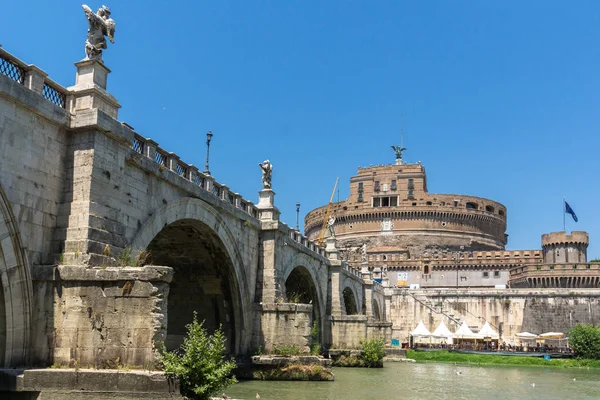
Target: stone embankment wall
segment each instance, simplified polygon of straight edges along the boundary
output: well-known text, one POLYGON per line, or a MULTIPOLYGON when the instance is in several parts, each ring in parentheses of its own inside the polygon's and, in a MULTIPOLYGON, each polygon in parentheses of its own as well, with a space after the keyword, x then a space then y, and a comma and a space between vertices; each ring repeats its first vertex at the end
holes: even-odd
POLYGON ((487 321, 497 330, 502 329, 502 339, 508 343, 519 343, 514 334, 525 331, 539 334, 545 332, 554 331, 567 333, 574 326, 579 323, 600 324, 600 291, 594 290, 560 289, 541 289, 453 290, 428 290, 388 289, 392 294, 387 314, 393 324, 392 336, 404 342, 408 341, 409 334, 421 320, 429 330, 433 331, 442 320, 447 324, 451 331, 455 331, 464 320, 475 332, 487 321))

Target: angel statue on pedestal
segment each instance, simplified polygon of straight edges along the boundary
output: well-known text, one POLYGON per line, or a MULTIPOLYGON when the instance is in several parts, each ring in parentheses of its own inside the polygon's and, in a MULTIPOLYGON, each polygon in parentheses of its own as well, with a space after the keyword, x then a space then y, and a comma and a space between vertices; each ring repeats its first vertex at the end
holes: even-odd
POLYGON ((107 36, 111 43, 114 43, 115 21, 110 18, 111 11, 107 6, 103 6, 94 14, 91 8, 84 4, 82 7, 84 10, 89 25, 87 38, 85 46, 86 58, 102 61, 102 50, 107 48, 105 36, 107 36))

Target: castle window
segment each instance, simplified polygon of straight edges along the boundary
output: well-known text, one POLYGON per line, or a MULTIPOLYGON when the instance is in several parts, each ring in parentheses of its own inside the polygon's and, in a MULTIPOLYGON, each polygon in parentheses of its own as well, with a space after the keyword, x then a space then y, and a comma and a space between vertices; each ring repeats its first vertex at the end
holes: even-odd
POLYGON ((505 214, 506 213, 502 210, 499 210, 498 213, 500 216, 504 216, 505 214))
POLYGON ((397 190, 397 182, 396 180, 392 180, 391 183, 391 190, 393 191, 397 190))
POLYGON ((375 181, 374 184, 374 191, 376 192, 380 191, 380 183, 379 181, 375 181))
POLYGON ((494 278, 499 278, 500 276, 500 271, 494 271, 494 278))
POLYGON ((385 255, 382 256, 383 261, 386 261, 387 260, 387 256, 385 255))
POLYGON ((489 278, 489 273, 488 271, 484 271, 483 274, 483 278, 489 278))
POLYGON ((453 206, 456 207, 458 206, 458 201, 455 200, 453 203, 453 206))
POLYGON ((363 191, 364 187, 363 186, 363 182, 359 182, 358 185, 358 202, 363 202, 363 191))
POLYGON ((494 212, 494 208, 493 207, 488 205, 488 206, 485 207, 485 210, 488 212, 492 212, 492 213, 494 212))
POLYGON ((384 196, 382 197, 373 197, 373 206, 374 208, 381 207, 396 207, 398 204, 398 197, 396 196, 384 196))
POLYGON ((467 204, 466 202, 466 208, 468 209, 472 209, 476 210, 478 209, 478 205, 477 204, 472 202, 468 202, 467 204))
POLYGON ((427 275, 429 274, 429 265, 425 265, 424 268, 424 274, 427 275))
POLYGON ((414 180, 412 179, 408 179, 408 199, 413 199, 414 197, 414 180))
POLYGON ((426 205, 431 206, 432 204, 432 202, 431 201, 427 201, 426 204, 426 205))

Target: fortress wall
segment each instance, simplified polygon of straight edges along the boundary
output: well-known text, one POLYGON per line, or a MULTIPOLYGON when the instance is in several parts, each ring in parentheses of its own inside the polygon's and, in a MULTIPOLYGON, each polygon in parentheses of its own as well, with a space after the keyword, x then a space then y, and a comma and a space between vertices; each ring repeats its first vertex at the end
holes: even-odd
POLYGON ((432 332, 443 319, 451 331, 455 331, 459 326, 448 317, 456 319, 460 322, 465 321, 473 329, 481 327, 486 320, 497 329, 501 327, 503 332, 502 339, 508 343, 519 343, 516 333, 526 331, 539 334, 544 332, 555 331, 567 333, 577 323, 600 324, 600 292, 596 290, 560 289, 501 289, 479 290, 423 290, 393 289, 388 292, 393 293, 389 307, 388 314, 393 326, 393 337, 407 343, 409 333, 422 320, 427 328, 432 332))

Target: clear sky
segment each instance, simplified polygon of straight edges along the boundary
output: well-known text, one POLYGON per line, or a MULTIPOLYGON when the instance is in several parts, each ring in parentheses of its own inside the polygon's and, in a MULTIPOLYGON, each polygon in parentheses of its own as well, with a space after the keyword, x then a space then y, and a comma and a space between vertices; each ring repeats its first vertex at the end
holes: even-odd
MULTIPOLYGON (((579 217, 578 224, 567 218, 567 230, 584 230, 590 232, 589 258, 600 258, 599 176, 600 74, 600 1, 432 1, 428 2, 347 0, 197 1, 105 0, 116 22, 115 43, 103 54, 106 65, 112 69, 107 88, 123 105, 119 116, 141 134, 203 169, 205 154, 205 133, 212 129, 211 172, 216 179, 255 203, 261 186, 259 162, 268 158, 274 165, 273 185, 283 221, 295 226, 295 202, 301 202, 301 220, 307 211, 328 202, 336 177, 340 176, 340 199, 348 196, 349 179, 361 165, 392 163, 395 157, 389 146, 400 142, 401 112, 405 114, 405 162, 421 161, 427 169, 429 192, 473 195, 497 200, 508 207, 508 249, 540 249, 541 233, 562 230, 562 200, 565 196, 579 217)), ((74 62, 83 58, 87 24, 79 0, 3 2, 0 8, 0 44, 25 62, 35 64, 64 86, 73 85, 75 76, 74 62)), ((95 10, 103 3, 88 3, 95 10)))

